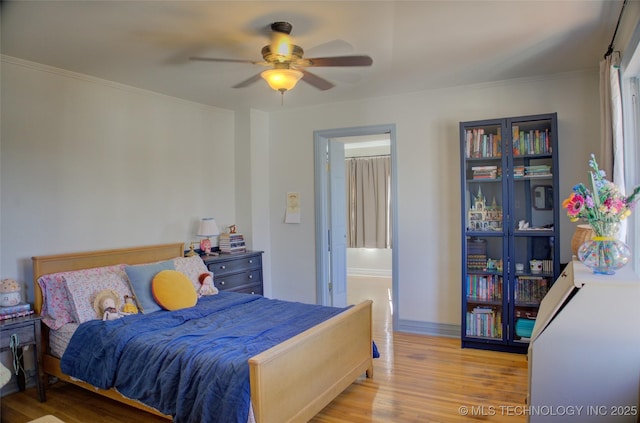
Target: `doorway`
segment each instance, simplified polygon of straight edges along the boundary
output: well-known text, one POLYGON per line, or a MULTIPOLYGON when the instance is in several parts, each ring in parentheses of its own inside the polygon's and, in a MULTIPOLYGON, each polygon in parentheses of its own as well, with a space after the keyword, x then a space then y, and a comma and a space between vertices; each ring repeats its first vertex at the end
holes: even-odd
POLYGON ((391 164, 391 181, 390 188, 391 210, 390 225, 393 238, 391 253, 391 293, 389 300, 393 299, 394 304, 389 304, 393 310, 392 323, 393 330, 397 330, 398 314, 397 300, 398 296, 398 259, 399 243, 397 226, 397 170, 395 150, 395 124, 314 131, 315 167, 316 260, 316 279, 317 302, 324 305, 343 306, 347 304, 347 285, 346 210, 345 145, 353 145, 361 143, 370 143, 374 140, 388 140, 388 148, 391 164))

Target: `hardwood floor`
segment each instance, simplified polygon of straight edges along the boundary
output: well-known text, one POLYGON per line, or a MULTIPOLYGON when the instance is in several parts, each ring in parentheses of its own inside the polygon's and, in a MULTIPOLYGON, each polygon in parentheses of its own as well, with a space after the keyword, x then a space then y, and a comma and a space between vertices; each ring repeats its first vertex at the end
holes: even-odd
MULTIPOLYGON (((374 299, 374 338, 381 354, 379 359, 374 360, 374 379, 360 378, 311 420, 315 423, 402 422, 467 422, 471 420, 480 420, 488 422, 526 422, 523 410, 527 387, 527 363, 524 355, 465 349, 461 349, 459 339, 426 336, 391 332, 390 280, 382 278, 349 278, 349 302, 356 302, 364 297, 374 299)), ((35 388, 1 398, 0 421, 4 423, 23 423, 48 414, 54 415, 67 423, 108 422, 167 422, 161 418, 118 403, 69 384, 59 382, 47 387, 47 402, 39 403, 35 388)))

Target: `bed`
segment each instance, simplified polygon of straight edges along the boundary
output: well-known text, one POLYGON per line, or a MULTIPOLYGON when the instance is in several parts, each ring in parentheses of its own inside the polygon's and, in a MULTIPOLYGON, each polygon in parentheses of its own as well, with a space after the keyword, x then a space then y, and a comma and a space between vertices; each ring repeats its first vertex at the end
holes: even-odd
MULTIPOLYGON (((371 301, 364 301, 248 359, 251 406, 256 422, 300 422, 309 420, 361 375, 373 376, 371 301)), ((46 256, 33 257, 35 300, 35 310, 40 313, 43 306, 43 295, 37 279, 49 274, 122 264, 137 265, 182 257, 184 249, 182 243, 174 243, 140 247, 46 256)), ((71 377, 61 371, 61 359, 49 352, 49 327, 43 326, 44 373, 50 375, 144 410, 170 418, 153 408, 124 396, 114 389, 98 389, 94 386, 71 377)))

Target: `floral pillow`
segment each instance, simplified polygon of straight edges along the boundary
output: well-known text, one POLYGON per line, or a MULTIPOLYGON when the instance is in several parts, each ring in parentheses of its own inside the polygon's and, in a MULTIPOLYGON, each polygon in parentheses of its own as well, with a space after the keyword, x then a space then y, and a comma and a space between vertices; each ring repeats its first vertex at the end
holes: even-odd
POLYGON ((185 257, 179 257, 174 259, 175 270, 179 271, 187 275, 197 292, 201 289, 200 276, 205 273, 210 274, 213 278, 213 274, 208 269, 201 257, 197 256, 185 257))
POLYGON ((58 329, 68 323, 74 322, 74 318, 72 314, 72 308, 68 296, 63 273, 55 273, 41 276, 38 281, 43 297, 43 301, 41 311, 42 321, 53 330, 58 329))
POLYGON ((93 272, 86 274, 79 274, 77 273, 66 275, 65 280, 70 301, 76 322, 81 323, 100 318, 93 307, 93 304, 97 294, 106 289, 110 289, 117 293, 123 304, 125 296, 132 296, 132 292, 129 285, 125 272, 121 269, 114 269, 113 271, 97 272, 93 272))
POLYGON ((99 275, 116 272, 124 272, 124 264, 116 265, 50 274, 41 276, 38 280, 43 297, 43 302, 41 311, 42 321, 52 329, 60 329, 64 324, 78 322, 76 312, 71 300, 71 295, 67 288, 66 277, 71 275, 80 278, 90 278, 94 275, 99 275))

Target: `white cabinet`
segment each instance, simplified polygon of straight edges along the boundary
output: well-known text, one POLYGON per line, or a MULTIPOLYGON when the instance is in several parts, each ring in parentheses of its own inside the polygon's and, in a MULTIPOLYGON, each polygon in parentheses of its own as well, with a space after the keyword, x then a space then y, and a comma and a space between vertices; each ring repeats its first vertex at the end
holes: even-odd
POLYGON ((595 275, 579 261, 572 261, 564 270, 541 303, 528 351, 529 378, 528 409, 531 423, 547 422, 638 422, 640 395, 640 279, 628 265, 613 275, 595 275))

